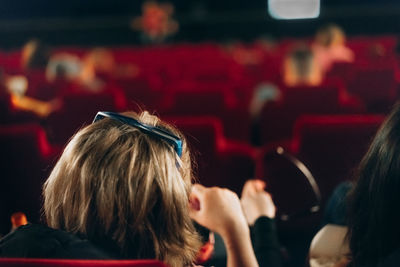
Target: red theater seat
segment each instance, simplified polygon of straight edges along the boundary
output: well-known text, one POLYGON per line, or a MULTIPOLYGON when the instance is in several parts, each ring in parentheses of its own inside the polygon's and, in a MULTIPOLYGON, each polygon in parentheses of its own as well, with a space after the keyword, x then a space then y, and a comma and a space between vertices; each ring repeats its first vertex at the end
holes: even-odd
POLYGON ((208 90, 198 90, 194 91, 181 91, 173 93, 171 101, 171 107, 164 112, 171 115, 190 116, 202 116, 200 115, 220 116, 224 113, 227 108, 228 104, 228 97, 224 91, 220 90, 214 90, 216 91, 208 90))
POLYGON ((0 126, 0 144, 1 148, 0 157, 0 174, 1 172, 0 186, 1 190, 0 195, 1 208, 0 215, 0 232, 4 234, 10 230, 10 215, 15 212, 20 211, 26 213, 30 222, 38 222, 40 213, 41 203, 41 190, 42 184, 48 175, 54 162, 54 158, 59 153, 51 147, 47 141, 45 132, 42 127, 36 124, 25 124, 21 125, 0 126))
POLYGON ((167 267, 167 265, 159 261, 155 260, 87 260, 53 259, 45 259, 7 258, 2 258, 0 261, 0 266, 9 267, 73 267, 167 267))
POLYGON ((366 66, 364 67, 358 67, 355 72, 353 78, 349 81, 347 86, 350 93, 357 95, 364 101, 369 112, 387 112, 395 101, 397 96, 396 92, 395 71, 393 66, 382 67, 378 68, 374 66, 366 66))
POLYGON ((360 161, 367 149, 371 140, 384 118, 383 116, 375 115, 344 115, 340 116, 306 116, 299 118, 294 128, 294 132, 291 147, 291 152, 299 158, 311 171, 320 185, 323 199, 327 199, 336 185, 345 180, 350 178, 354 169, 360 161))
POLYGON ((254 178, 255 166, 255 151, 249 146, 245 144, 229 142, 224 138, 222 123, 218 118, 212 117, 170 117, 165 119, 173 124, 185 134, 192 152, 196 166, 194 166, 196 176, 203 185, 210 186, 222 186, 227 187, 239 193, 246 179, 254 178))
POLYGON ((119 109, 113 92, 103 92, 101 93, 83 93, 71 94, 64 96, 62 109, 53 113, 46 119, 47 131, 51 142, 58 145, 64 145, 71 136, 78 130, 85 125, 91 123, 97 112, 101 110, 110 111, 118 111, 119 109))
POLYGON ((280 226, 280 230, 296 231, 303 230, 311 230, 320 223, 320 213, 321 197, 319 187, 312 174, 304 164, 297 158, 286 151, 281 147, 263 147, 257 159, 257 168, 256 177, 265 181, 267 185, 267 189, 273 197, 275 203, 278 208, 277 213, 277 218, 280 226))
POLYGON ((143 108, 147 110, 155 110, 159 111, 160 106, 164 95, 162 91, 158 90, 157 79, 153 79, 149 77, 140 76, 142 77, 139 77, 119 79, 116 81, 122 90, 125 96, 127 104, 127 108, 131 110, 137 110, 138 107, 143 108))
POLYGON ((224 140, 223 135, 223 129, 221 121, 217 118, 213 117, 191 117, 178 117, 162 118, 175 125, 185 136, 188 142, 192 157, 196 163, 195 170, 197 166, 197 177, 201 183, 208 186, 217 185, 216 180, 220 179, 219 178, 216 173, 218 169, 216 162, 217 155, 219 146, 223 145, 224 140))
POLYGON ((343 112, 339 102, 339 88, 334 84, 328 84, 316 87, 299 87, 289 88, 285 90, 282 102, 273 103, 265 105, 262 110, 259 123, 260 125, 260 133, 261 143, 264 144, 275 141, 290 139, 295 121, 301 114, 330 114, 343 112))

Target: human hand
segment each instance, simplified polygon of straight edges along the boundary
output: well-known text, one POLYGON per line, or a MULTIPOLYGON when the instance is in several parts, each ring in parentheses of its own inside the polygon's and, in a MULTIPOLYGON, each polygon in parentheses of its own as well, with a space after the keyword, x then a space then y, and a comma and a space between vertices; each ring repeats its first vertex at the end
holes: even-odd
POLYGON ((253 225, 259 217, 264 216, 271 218, 275 218, 276 208, 272 200, 271 195, 264 190, 266 186, 265 182, 261 180, 248 180, 245 184, 242 191, 241 203, 244 214, 249 225, 253 225))
POLYGON ((208 188, 198 184, 192 186, 192 192, 190 196, 189 211, 190 216, 198 223, 211 230, 221 235, 224 239, 228 238, 234 234, 242 233, 246 233, 249 231, 241 206, 238 196, 233 192, 229 190, 216 187, 208 188))

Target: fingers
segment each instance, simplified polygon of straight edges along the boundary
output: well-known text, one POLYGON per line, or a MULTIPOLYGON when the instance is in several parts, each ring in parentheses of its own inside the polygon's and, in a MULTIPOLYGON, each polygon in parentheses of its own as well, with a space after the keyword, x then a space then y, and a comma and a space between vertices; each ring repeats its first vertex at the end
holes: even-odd
POLYGON ((242 191, 242 197, 245 196, 259 192, 261 192, 265 190, 266 184, 264 181, 258 179, 254 179, 252 180, 248 180, 245 184, 242 191))

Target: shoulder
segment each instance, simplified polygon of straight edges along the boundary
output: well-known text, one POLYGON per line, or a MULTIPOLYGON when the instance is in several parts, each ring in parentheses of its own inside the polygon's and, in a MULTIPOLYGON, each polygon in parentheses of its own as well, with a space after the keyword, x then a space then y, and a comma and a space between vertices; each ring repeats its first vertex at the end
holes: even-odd
POLYGON ((71 233, 60 230, 50 228, 42 225, 28 224, 17 229, 0 240, 0 257, 19 257, 42 258, 73 258, 102 259, 109 258, 106 252, 103 251, 95 246, 89 240, 82 239, 71 233))

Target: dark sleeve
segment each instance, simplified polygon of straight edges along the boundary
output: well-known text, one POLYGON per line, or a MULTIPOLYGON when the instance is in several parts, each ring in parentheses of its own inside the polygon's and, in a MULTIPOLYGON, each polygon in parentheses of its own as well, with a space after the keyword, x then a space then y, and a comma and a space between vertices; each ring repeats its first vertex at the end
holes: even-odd
POLYGON ((254 226, 250 227, 251 235, 252 242, 254 251, 260 267, 282 267, 282 258, 277 233, 276 226, 274 220, 267 217, 261 217, 256 220, 254 226))
POLYGON ((107 253, 96 247, 87 240, 83 240, 72 234, 59 230, 52 229, 41 225, 30 224, 20 227, 0 240, 0 257, 34 258, 52 258, 75 259, 108 259, 110 258, 107 253))
POLYGON ((323 216, 321 228, 327 224, 334 224, 344 226, 346 225, 347 197, 348 192, 353 188, 352 182, 347 181, 342 183, 337 186, 327 202, 323 216))

